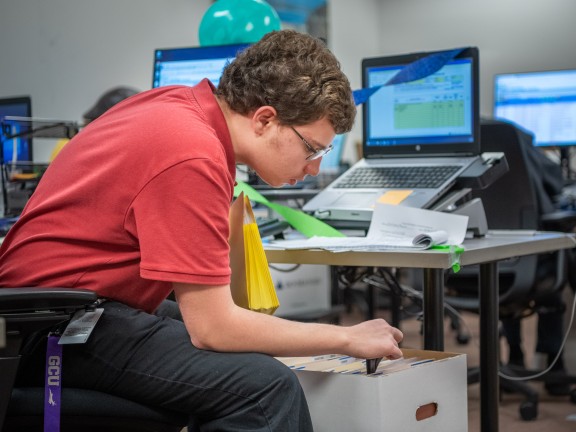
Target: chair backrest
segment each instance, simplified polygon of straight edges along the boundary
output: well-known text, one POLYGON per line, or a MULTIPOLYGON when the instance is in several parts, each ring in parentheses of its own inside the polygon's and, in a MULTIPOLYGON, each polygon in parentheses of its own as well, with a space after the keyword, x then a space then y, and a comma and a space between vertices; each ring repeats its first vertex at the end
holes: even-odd
MULTIPOLYGON (((532 147, 533 136, 511 123, 499 121, 483 120, 481 124, 481 152, 504 152, 510 170, 485 190, 475 190, 471 195, 482 199, 489 229, 521 229, 536 230, 541 227, 541 215, 552 206, 551 196, 554 188, 543 186, 551 181, 544 181, 544 173, 548 174, 553 181, 557 177, 552 165, 546 167, 546 158, 539 149, 532 147), (552 171, 546 171, 552 166, 552 171)), ((502 313, 506 315, 508 306, 510 314, 519 313, 523 305, 534 293, 534 288, 537 283, 543 257, 530 255, 499 263, 499 297, 502 313)), ((458 295, 477 295, 476 269, 464 267, 462 272, 449 278, 446 286, 458 295)), ((552 262, 559 262, 558 256, 551 256, 552 262)), ((557 171, 559 175, 561 181, 561 171, 557 171)))
MULTIPOLYGON (((561 165, 551 160, 537 147, 533 146, 534 136, 514 124, 498 121, 484 121, 481 127, 482 151, 497 151, 504 152, 510 168, 509 172, 500 180, 486 190, 477 192, 476 196, 481 196, 487 212, 488 226, 492 228, 511 229, 543 229, 542 215, 556 211, 553 199, 561 193, 564 182, 561 165)), ((520 258, 525 264, 522 269, 517 269, 515 277, 524 278, 526 284, 529 279, 522 272, 527 271, 534 280, 530 297, 536 297, 560 289, 565 281, 565 252, 556 252, 549 254, 520 258)), ((520 292, 519 296, 525 295, 520 292)))
POLYGON ((537 229, 539 225, 539 214, 538 203, 527 164, 526 147, 531 145, 532 136, 511 125, 513 124, 497 121, 482 121, 481 126, 481 152, 504 152, 510 170, 498 180, 485 189, 473 191, 473 196, 481 198, 485 209, 489 229, 537 229))

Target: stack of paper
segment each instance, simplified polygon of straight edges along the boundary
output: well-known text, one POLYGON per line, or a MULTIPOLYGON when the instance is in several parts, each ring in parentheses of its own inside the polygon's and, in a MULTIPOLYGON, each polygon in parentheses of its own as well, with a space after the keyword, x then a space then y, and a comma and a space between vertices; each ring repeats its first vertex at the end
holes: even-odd
POLYGON ((402 358, 394 360, 387 360, 383 359, 379 364, 374 373, 367 374, 366 360, 348 356, 332 355, 309 357, 278 357, 277 359, 292 369, 297 370, 315 371, 320 372, 374 376, 386 375, 403 370, 425 363, 434 361, 434 359, 427 359, 419 357, 402 358))
POLYGON ((284 249, 325 249, 335 251, 345 251, 349 250, 364 251, 374 251, 395 249, 416 250, 427 249, 435 245, 445 244, 450 245, 460 245, 464 240, 466 233, 468 221, 467 216, 439 212, 397 205, 377 204, 373 216, 368 233, 366 237, 315 237, 299 240, 279 240, 271 242, 267 247, 276 247, 284 249))

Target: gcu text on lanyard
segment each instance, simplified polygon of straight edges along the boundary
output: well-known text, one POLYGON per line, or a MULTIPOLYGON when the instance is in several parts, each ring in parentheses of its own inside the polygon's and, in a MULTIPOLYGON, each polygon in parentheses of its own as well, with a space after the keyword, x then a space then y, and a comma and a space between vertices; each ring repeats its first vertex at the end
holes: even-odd
POLYGON ((59 431, 60 427, 61 388, 62 360, 62 345, 59 345, 60 335, 48 335, 46 358, 45 381, 44 421, 44 432, 54 432, 59 431))
POLYGON ((62 345, 67 344, 83 343, 87 341, 98 320, 104 311, 101 307, 93 310, 79 310, 73 317, 61 336, 58 334, 50 334, 47 341, 45 379, 44 418, 44 432, 60 432, 61 397, 61 393, 63 364, 63 352, 62 345))

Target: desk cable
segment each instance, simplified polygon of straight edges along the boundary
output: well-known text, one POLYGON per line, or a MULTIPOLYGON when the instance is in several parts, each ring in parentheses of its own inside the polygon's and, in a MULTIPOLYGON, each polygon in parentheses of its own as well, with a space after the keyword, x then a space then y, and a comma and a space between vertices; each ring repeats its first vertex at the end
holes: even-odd
MULTIPOLYGON (((535 379, 540 377, 551 371, 559 359, 564 349, 571 329, 573 325, 576 312, 576 292, 572 304, 570 318, 562 343, 556 355, 553 360, 546 369, 531 375, 523 376, 509 376, 499 370, 499 377, 513 381, 526 381, 535 379)), ((423 293, 411 287, 400 284, 393 275, 386 271, 385 276, 382 281, 375 280, 374 276, 364 278, 363 281, 376 287, 385 290, 389 290, 392 284, 395 288, 393 294, 401 293, 405 296, 412 299, 416 298, 420 301, 423 301, 423 293)), ((469 327, 461 314, 455 308, 445 303, 444 307, 452 312, 460 321, 465 328, 469 335, 473 335, 469 327)))
POLYGON ((530 380, 538 378, 542 376, 551 371, 557 362, 564 349, 571 329, 573 324, 575 315, 576 307, 576 292, 574 298, 572 304, 570 320, 568 325, 561 345, 558 352, 553 360, 547 368, 537 373, 532 375, 519 377, 507 375, 499 371, 499 376, 506 379, 514 381, 519 381, 530 380))
POLYGON ((276 266, 273 264, 269 264, 269 267, 274 270, 280 272, 287 273, 295 271, 302 266, 300 265, 302 264, 295 264, 292 266, 288 268, 283 268, 276 266))

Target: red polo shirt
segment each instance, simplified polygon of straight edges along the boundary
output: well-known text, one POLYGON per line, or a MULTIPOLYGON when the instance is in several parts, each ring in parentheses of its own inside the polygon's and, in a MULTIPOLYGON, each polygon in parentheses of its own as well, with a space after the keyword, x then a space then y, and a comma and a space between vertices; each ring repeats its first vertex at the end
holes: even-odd
POLYGON ((171 86, 140 93, 118 104, 84 129, 67 144, 46 172, 16 225, 11 229, 0 250, 0 287, 51 286, 84 288, 96 291, 103 297, 116 300, 151 312, 169 294, 172 282, 199 284, 227 284, 230 280, 228 234, 229 205, 232 199, 235 174, 234 154, 226 122, 213 94, 213 88, 207 80, 194 87, 171 86))

